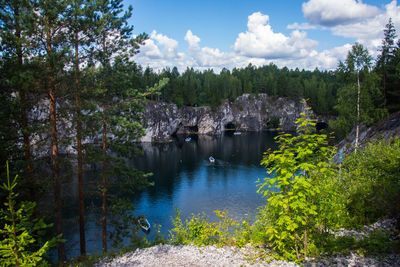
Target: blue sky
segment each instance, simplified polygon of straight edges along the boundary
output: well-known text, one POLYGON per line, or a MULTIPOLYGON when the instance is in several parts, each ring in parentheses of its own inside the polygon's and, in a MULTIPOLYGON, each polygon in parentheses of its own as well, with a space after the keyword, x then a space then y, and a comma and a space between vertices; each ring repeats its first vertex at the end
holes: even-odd
POLYGON ((223 68, 243 67, 249 64, 262 65, 273 62, 281 67, 313 69, 317 67, 321 69, 335 69, 339 59, 344 59, 352 44, 359 42, 366 46, 375 56, 383 36, 383 29, 391 16, 396 29, 400 29, 400 7, 397 1, 389 0, 385 1, 329 0, 284 0, 278 1, 262 0, 204 0, 200 1, 180 0, 126 0, 124 4, 133 6, 133 16, 129 22, 135 26, 135 33, 147 32, 150 38, 135 59, 139 63, 157 70, 167 67, 177 66, 181 71, 190 66, 200 70, 212 68, 217 71, 223 68))

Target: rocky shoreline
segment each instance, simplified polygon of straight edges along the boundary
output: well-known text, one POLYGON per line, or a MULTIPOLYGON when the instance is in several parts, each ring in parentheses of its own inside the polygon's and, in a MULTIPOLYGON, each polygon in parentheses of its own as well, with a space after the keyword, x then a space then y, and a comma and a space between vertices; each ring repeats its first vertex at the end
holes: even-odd
MULTIPOLYGON (((289 262, 277 260, 262 260, 261 255, 263 251, 249 244, 241 249, 229 246, 218 248, 215 246, 208 246, 200 247, 189 245, 181 245, 177 246, 169 245, 159 245, 148 248, 138 249, 115 258, 103 258, 94 266, 99 267, 107 267, 148 266, 281 266, 290 267, 299 265, 293 262, 289 262)), ((347 255, 341 254, 317 258, 309 258, 301 264, 304 266, 370 266, 400 266, 400 254, 392 254, 372 256, 364 256, 351 251, 347 255)), ((394 238, 399 238, 395 231, 396 220, 392 219, 387 219, 365 227, 359 231, 340 229, 332 234, 339 236, 352 236, 357 239, 363 238, 369 233, 377 229, 391 232, 395 235, 394 238)))

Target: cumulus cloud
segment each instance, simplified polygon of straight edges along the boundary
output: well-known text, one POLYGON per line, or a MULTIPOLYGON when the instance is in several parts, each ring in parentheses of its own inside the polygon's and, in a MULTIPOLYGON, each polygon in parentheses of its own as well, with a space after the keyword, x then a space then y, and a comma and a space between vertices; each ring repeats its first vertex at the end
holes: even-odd
POLYGON ((188 30, 184 38, 188 43, 190 47, 198 47, 198 43, 200 42, 200 38, 197 36, 193 34, 191 30, 188 30))
POLYGON ((317 29, 317 26, 307 23, 302 23, 300 24, 296 22, 295 23, 287 25, 287 29, 291 29, 304 30, 317 29))
POLYGON ((140 53, 134 57, 137 62, 145 67, 149 66, 150 67, 156 70, 159 70, 166 67, 170 67, 177 66, 182 67, 182 64, 186 64, 186 56, 183 52, 178 52, 178 41, 175 40, 165 35, 158 33, 154 30, 150 35, 150 37, 140 49, 140 53))
POLYGON ((302 10, 305 18, 309 21, 315 24, 331 27, 332 26, 340 25, 357 22, 373 17, 380 13, 380 9, 374 6, 362 3, 362 1, 350 0, 310 0, 302 4, 302 10))
POLYGON ((195 67, 204 67, 206 68, 219 67, 229 63, 233 54, 220 51, 218 48, 202 47, 201 48, 199 44, 201 40, 198 36, 194 35, 191 30, 188 30, 184 38, 188 43, 189 47, 188 48, 188 54, 195 65, 195 67))
POLYGON ((145 45, 141 47, 141 54, 153 59, 156 58, 162 58, 163 55, 162 54, 157 45, 156 45, 152 39, 149 39, 145 41, 145 45))
MULTIPOLYGON (((383 31, 390 18, 392 18, 393 25, 398 29, 400 25, 400 7, 395 0, 392 1, 381 8, 374 6, 365 4, 361 1, 349 0, 338 0, 334 1, 326 0, 310 0, 302 5, 303 14, 309 22, 315 25, 321 25, 326 29, 331 31, 335 35, 353 39, 367 47, 373 56, 377 56, 380 47, 384 36, 383 31)), ((301 24, 295 23, 287 26, 289 28, 300 28, 301 24)))
POLYGON ((234 45, 234 50, 240 54, 245 56, 271 59, 284 58, 299 58, 307 56, 314 47, 318 45, 316 41, 306 38, 306 33, 296 30, 291 33, 289 37, 281 33, 275 33, 269 23, 269 16, 258 12, 256 12, 248 17, 247 31, 243 33, 239 33, 234 45))
POLYGON ((199 70, 203 70, 213 68, 217 73, 223 68, 245 67, 250 63, 257 66, 267 65, 273 63, 281 67, 297 68, 312 70, 316 68, 323 69, 336 69, 339 60, 344 60, 348 52, 351 48, 351 44, 347 44, 342 46, 327 50, 321 51, 317 51, 318 42, 307 38, 306 32, 298 30, 298 28, 312 26, 307 24, 301 25, 293 25, 293 30, 288 36, 278 32, 274 32, 270 24, 268 16, 258 12, 248 16, 247 31, 239 33, 231 51, 226 52, 216 48, 201 46, 201 38, 193 33, 190 29, 186 32, 184 39, 188 45, 187 51, 178 52, 179 42, 163 34, 153 31, 138 55, 135 56, 135 60, 144 67, 148 66, 157 71, 167 67, 171 68, 176 65, 181 73, 188 67, 192 67, 199 70))
POLYGON ((347 25, 337 25, 331 29, 333 34, 346 37, 351 37, 365 40, 370 39, 383 38, 383 30, 385 26, 391 17, 395 26, 400 26, 400 6, 397 6, 397 1, 393 1, 386 5, 384 10, 375 16, 364 20, 360 22, 354 22, 347 25))
POLYGON ((373 56, 376 56, 381 45, 384 35, 383 30, 391 17, 394 25, 399 30, 400 22, 400 6, 397 5, 397 1, 394 0, 388 4, 382 9, 377 13, 373 16, 368 16, 360 20, 356 19, 343 24, 339 24, 328 28, 334 35, 351 38, 367 47, 373 56))
POLYGON ((178 55, 177 49, 178 47, 178 43, 177 41, 166 36, 162 34, 158 33, 154 30, 151 34, 150 37, 152 38, 149 40, 155 40, 159 45, 163 46, 163 56, 167 58, 176 58, 178 55))

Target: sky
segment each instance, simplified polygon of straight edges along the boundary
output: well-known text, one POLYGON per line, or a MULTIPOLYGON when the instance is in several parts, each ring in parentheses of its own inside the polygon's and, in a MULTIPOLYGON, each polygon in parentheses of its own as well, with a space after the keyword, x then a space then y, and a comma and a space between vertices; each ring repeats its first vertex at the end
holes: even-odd
POLYGON ((150 37, 133 59, 144 67, 148 66, 157 71, 167 67, 171 68, 175 66, 182 72, 189 66, 199 70, 214 69, 217 73, 223 68, 245 67, 250 63, 257 66, 267 65, 271 63, 284 67, 311 70, 315 69, 328 70, 337 68, 339 60, 344 60, 352 45, 357 41, 367 47, 372 56, 376 56, 381 45, 385 26, 391 17, 396 30, 400 35, 400 5, 395 0, 279 0, 135 0, 125 0, 123 4, 133 6, 133 15, 128 22, 135 27, 135 34, 146 32, 150 37))

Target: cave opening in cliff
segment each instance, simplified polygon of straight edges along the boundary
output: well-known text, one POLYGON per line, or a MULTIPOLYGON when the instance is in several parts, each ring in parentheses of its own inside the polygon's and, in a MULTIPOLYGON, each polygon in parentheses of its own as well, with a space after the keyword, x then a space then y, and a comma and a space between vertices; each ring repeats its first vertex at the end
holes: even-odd
POLYGON ((325 122, 317 122, 315 127, 318 132, 322 130, 324 130, 328 128, 328 124, 325 122))
POLYGON ((198 126, 196 125, 194 126, 185 126, 186 130, 190 133, 198 133, 198 126))
POLYGON ((234 122, 228 122, 228 123, 224 125, 225 132, 226 131, 234 131, 236 130, 236 126, 234 122))

